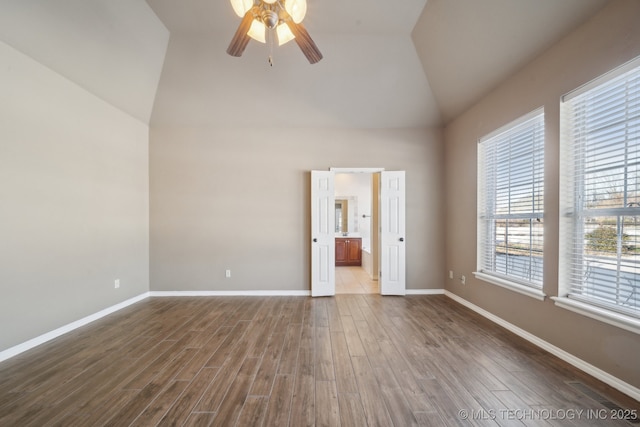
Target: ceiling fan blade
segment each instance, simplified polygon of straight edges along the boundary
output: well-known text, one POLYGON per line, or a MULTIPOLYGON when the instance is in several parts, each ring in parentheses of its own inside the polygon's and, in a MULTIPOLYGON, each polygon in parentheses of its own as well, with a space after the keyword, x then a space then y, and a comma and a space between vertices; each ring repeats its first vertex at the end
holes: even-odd
POLYGON ((295 40, 305 56, 312 65, 320 61, 323 57, 320 51, 302 23, 297 24, 291 19, 287 19, 286 23, 295 37, 295 40))
POLYGON ((228 54, 235 57, 240 57, 243 53, 250 39, 248 32, 251 26, 251 24, 254 18, 253 9, 247 12, 243 18, 227 50, 228 54))

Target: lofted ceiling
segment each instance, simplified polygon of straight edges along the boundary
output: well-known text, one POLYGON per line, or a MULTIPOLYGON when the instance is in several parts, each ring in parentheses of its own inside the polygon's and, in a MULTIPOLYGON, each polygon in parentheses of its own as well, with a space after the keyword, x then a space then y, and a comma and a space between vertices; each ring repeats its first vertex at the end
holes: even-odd
POLYGON ((146 0, 171 32, 171 39, 154 111, 153 122, 159 125, 168 123, 191 126, 203 125, 230 127, 284 127, 410 128, 436 126, 440 121, 439 111, 409 34, 427 0, 405 0, 395 3, 391 11, 387 2, 376 0, 324 1, 308 0, 308 9, 304 24, 324 55, 324 59, 314 66, 308 63, 294 42, 273 49, 274 67, 268 66, 269 47, 251 40, 242 58, 229 57, 225 51, 240 21, 228 1, 186 0, 177 3, 173 0, 146 0))
POLYGON ((294 42, 274 49, 274 67, 267 66, 268 47, 252 40, 241 59, 226 55, 225 50, 240 21, 226 0, 0 0, 0 41, 10 45, 142 121, 156 125, 261 126, 392 128, 418 128, 444 125, 462 113, 501 82, 598 11, 608 0, 393 0, 308 0, 308 11, 304 23, 325 57, 319 64, 309 65, 294 42))
POLYGON ((412 34, 415 46, 432 87, 434 96, 445 123, 462 113, 500 83, 586 20, 606 4, 607 0, 429 0, 412 34))
MULTIPOLYGON (((409 34, 415 25, 428 0, 396 0, 391 3, 386 0, 307 0, 308 10, 304 22, 307 27, 314 28, 316 32, 346 34, 409 34)), ((146 0, 171 32, 185 32, 206 33, 214 31, 232 36, 239 23, 240 18, 235 15, 228 0, 182 0, 178 2, 174 0, 146 0)))
POLYGON ((72 0, 0 0, 0 41, 9 45, 99 97, 143 122, 149 123, 169 37, 169 33, 163 24, 143 0, 98 0, 94 1, 72 0))

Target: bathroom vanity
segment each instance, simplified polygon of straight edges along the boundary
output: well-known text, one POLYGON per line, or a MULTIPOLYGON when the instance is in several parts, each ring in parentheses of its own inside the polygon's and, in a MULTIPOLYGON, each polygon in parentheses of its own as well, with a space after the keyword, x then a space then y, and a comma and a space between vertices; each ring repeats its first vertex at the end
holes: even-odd
POLYGON ((362 262, 362 239, 359 237, 335 237, 335 266, 361 266, 362 262))

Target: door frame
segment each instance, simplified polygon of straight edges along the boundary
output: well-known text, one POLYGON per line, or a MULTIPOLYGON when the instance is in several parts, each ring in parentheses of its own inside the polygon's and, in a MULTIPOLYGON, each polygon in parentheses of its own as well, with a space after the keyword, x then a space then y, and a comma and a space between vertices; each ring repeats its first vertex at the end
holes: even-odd
POLYGON ((335 174, 349 174, 358 174, 362 173, 367 174, 371 174, 372 178, 378 177, 373 180, 371 189, 372 195, 373 209, 371 213, 372 217, 371 243, 370 247, 372 252, 373 268, 374 280, 379 281, 380 265, 381 252, 380 249, 380 225, 379 221, 380 211, 379 201, 380 181, 380 173, 385 172, 385 168, 378 167, 364 168, 354 168, 330 167, 329 170, 335 174), (378 185, 373 185, 375 181, 378 185))
MULTIPOLYGON (((380 174, 385 171, 385 168, 352 168, 334 167, 330 167, 328 172, 332 172, 335 176, 336 173, 361 173, 380 174)), ((380 259, 381 255, 380 248, 375 248, 375 258, 377 259, 376 264, 377 268, 374 274, 378 274, 380 266, 380 259)), ((373 242, 373 235, 378 236, 378 245, 379 243, 380 228, 378 224, 377 230, 373 230, 372 237, 373 242)), ((311 260, 312 264, 311 268, 313 271, 314 265, 314 258, 312 255, 311 260)), ((310 287, 312 287, 311 292, 314 296, 313 285, 313 279, 310 287)), ((334 282, 333 291, 333 295, 335 295, 335 284, 334 282)), ((372 187, 372 192, 376 192, 376 189, 372 187)), ((379 205, 377 210, 379 211, 379 205)))

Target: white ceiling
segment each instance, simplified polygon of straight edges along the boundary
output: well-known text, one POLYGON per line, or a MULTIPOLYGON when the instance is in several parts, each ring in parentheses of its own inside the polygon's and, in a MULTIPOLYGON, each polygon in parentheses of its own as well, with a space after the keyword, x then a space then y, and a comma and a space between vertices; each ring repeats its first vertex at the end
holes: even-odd
POLYGON ((144 0, 0 0, 0 41, 4 42, 72 81, 97 96, 144 122, 149 122, 169 37, 169 33, 144 0))
POLYGON ((591 16, 606 4, 607 0, 429 0, 413 32, 413 40, 431 85, 444 122, 451 120, 463 112, 480 99, 500 82, 511 75, 591 16))
POLYGON ((293 42, 274 50, 275 67, 271 68, 265 63, 269 48, 252 41, 241 59, 230 57, 224 52, 240 21, 226 0, 69 0, 0 0, 0 39, 138 119, 158 124, 233 126, 284 126, 385 128, 441 126, 466 110, 494 87, 599 10, 608 0, 417 0, 310 0, 305 25, 325 56, 321 63, 310 65, 293 42))
POLYGON ((376 0, 324 1, 310 0, 304 24, 324 55, 324 60, 310 66, 294 42, 274 49, 274 67, 267 65, 269 47, 251 40, 242 58, 229 57, 225 51, 240 21, 227 0, 183 0, 179 4, 172 0, 146 0, 171 32, 171 39, 152 119, 154 124, 207 125, 225 127, 280 127, 415 128, 437 126, 440 122, 440 114, 417 54, 410 38, 410 33, 427 0, 404 0, 397 2, 391 11, 387 2, 376 0))
MULTIPOLYGON (((409 34, 415 25, 425 5, 427 0, 360 0, 307 0, 308 9, 304 24, 315 32, 347 34, 369 34, 373 33, 390 34, 409 34)), ((230 38, 241 20, 235 14, 228 0, 147 0, 147 2, 162 20, 171 32, 209 32, 214 31, 226 34, 230 38)))

